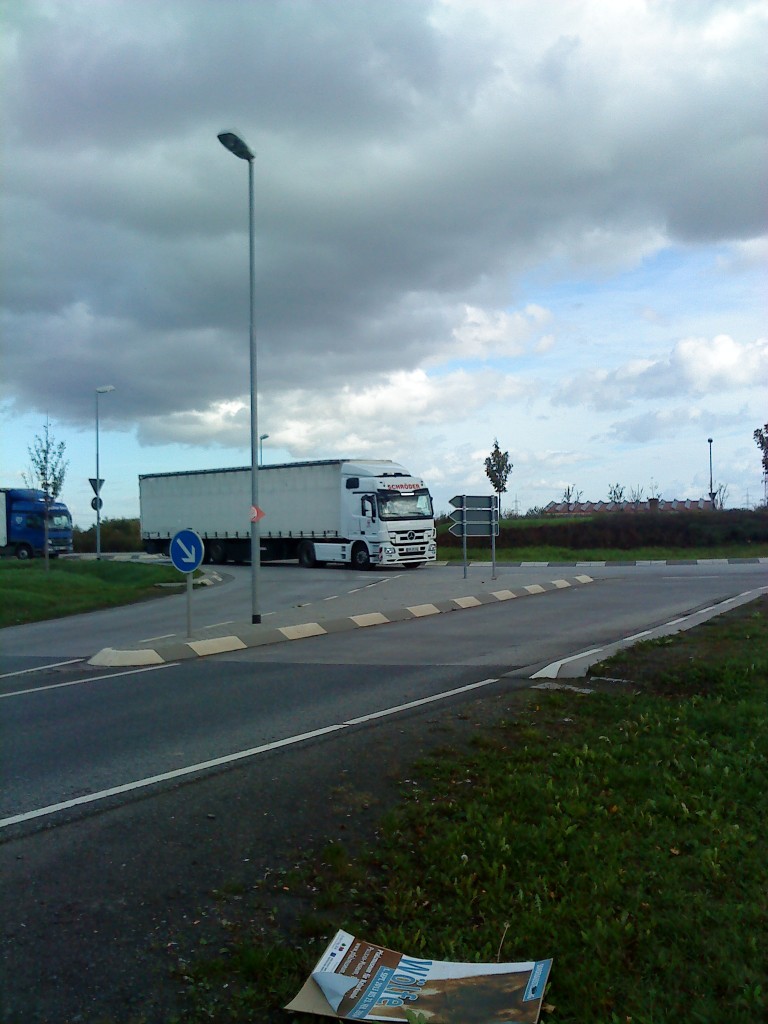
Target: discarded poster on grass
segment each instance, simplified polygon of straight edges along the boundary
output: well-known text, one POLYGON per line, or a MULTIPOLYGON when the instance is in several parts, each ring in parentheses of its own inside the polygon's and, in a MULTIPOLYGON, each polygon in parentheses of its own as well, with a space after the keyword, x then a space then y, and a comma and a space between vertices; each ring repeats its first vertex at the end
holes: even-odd
POLYGON ((340 929, 330 943, 302 988, 286 1009, 350 1020, 396 1022, 407 1022, 406 1009, 429 1024, 537 1024, 552 960, 511 963, 459 963, 416 958, 373 944, 340 929))

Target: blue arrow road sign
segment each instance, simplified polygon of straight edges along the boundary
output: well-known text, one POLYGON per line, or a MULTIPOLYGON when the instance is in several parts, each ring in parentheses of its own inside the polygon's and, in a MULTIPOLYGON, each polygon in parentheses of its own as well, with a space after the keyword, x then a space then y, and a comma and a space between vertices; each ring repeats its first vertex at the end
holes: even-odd
POLYGON ((204 543, 201 537, 192 529, 185 529, 176 533, 170 543, 170 557, 175 568, 184 573, 190 573, 198 569, 203 560, 204 554, 204 543))

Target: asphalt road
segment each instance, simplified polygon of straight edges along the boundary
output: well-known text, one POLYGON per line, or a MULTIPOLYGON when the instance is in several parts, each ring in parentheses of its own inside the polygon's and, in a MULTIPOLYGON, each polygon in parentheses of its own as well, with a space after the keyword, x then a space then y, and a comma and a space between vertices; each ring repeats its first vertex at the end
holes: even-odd
MULTIPOLYGON (((528 596, 524 599, 413 620, 250 649, 175 664, 105 671, 74 657, 65 645, 74 639, 83 654, 93 650, 89 620, 100 643, 104 635, 104 615, 79 616, 75 638, 66 631, 69 620, 58 620, 56 633, 45 633, 46 650, 39 637, 51 623, 26 628, 36 653, 8 658, 15 666, 0 677, 0 713, 3 731, 4 786, 0 798, 0 828, 33 827, 62 813, 81 813, 86 803, 117 802, 137 792, 229 763, 324 730, 339 730, 345 723, 512 674, 527 679, 548 664, 583 651, 595 651, 695 610, 753 590, 762 581, 761 566, 654 567, 653 571, 634 567, 594 570, 593 582, 528 596)), ((342 584, 347 605, 360 606, 366 600, 391 601, 397 580, 366 579, 362 589, 344 573, 304 574, 317 600, 301 603, 303 615, 318 617, 318 605, 342 584)), ((242 589, 234 581, 202 592, 208 613, 227 614, 242 589)), ((286 612, 296 607, 295 573, 277 571, 276 600, 286 612)), ((143 630, 147 605, 123 610, 122 629, 143 630)), ((166 601, 157 601, 155 621, 167 614, 166 601)), ((413 597, 413 583, 409 577, 403 585, 413 597)))
MULTIPOLYGON (((5 1021, 96 1021, 116 1004, 144 1006, 149 983, 159 1020, 174 1002, 167 976, 141 980, 149 949, 189 933, 189 920, 210 905, 210 889, 243 877, 255 878, 312 842, 339 836, 350 813, 339 793, 347 786, 365 787, 372 814, 421 748, 470 717, 531 687, 531 676, 566 658, 614 643, 685 616, 755 590, 765 583, 765 566, 710 565, 590 568, 594 583, 539 593, 509 602, 141 670, 99 670, 84 661, 98 647, 141 635, 150 624, 161 634, 183 608, 183 597, 98 615, 3 631, 0 688, 3 792, 0 798, 0 865, 5 889, 2 940, 5 1021)), ((321 602, 368 608, 401 585, 390 577, 323 570, 311 574, 278 568, 269 570, 276 615, 318 615, 321 602)), ((196 610, 213 626, 237 614, 248 586, 247 569, 202 593, 196 610)), ((520 570, 516 581, 534 584, 564 575, 540 566, 520 570)), ((410 586, 425 586, 429 576, 419 576, 410 586)), ((453 566, 450 587, 460 583, 453 566)), ((478 576, 477 585, 499 585, 478 576)))

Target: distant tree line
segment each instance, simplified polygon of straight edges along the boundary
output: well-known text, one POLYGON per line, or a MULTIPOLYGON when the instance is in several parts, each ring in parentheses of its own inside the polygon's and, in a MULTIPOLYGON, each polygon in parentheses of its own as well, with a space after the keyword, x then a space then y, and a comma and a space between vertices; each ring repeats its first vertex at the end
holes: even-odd
MULTIPOLYGON (((130 519, 123 518, 117 519, 103 518, 100 522, 100 528, 101 550, 105 552, 137 552, 143 550, 140 532, 140 520, 136 518, 130 519)), ((76 527, 73 531, 73 543, 74 551, 80 553, 96 552, 96 532, 95 524, 86 530, 76 527)))

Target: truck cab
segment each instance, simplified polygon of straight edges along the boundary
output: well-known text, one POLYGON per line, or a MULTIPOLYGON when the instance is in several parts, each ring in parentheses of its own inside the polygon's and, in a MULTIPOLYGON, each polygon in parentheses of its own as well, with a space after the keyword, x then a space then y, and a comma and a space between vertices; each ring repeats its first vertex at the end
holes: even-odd
POLYGON ((342 478, 345 495, 341 503, 348 513, 349 528, 346 532, 351 542, 350 561, 354 567, 364 569, 374 565, 401 565, 407 568, 415 568, 436 559, 436 537, 431 496, 421 480, 413 477, 404 469, 394 463, 381 461, 368 463, 347 463, 343 465, 342 478))
POLYGON ((45 528, 47 516, 49 555, 54 556, 65 553, 71 553, 73 549, 72 522, 68 507, 62 503, 46 497, 44 491, 31 489, 2 488, 4 507, 0 529, 0 553, 13 555, 23 560, 45 555, 45 528))

